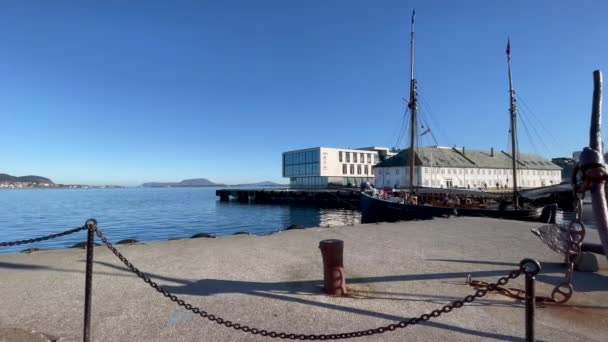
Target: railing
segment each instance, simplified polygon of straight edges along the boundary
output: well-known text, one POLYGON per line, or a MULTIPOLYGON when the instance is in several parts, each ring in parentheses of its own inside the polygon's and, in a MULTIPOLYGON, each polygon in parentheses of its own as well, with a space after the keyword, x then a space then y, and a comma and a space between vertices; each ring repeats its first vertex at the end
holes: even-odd
POLYGON ((522 292, 521 299, 525 299, 525 327, 526 341, 534 341, 534 315, 536 303, 535 290, 535 277, 540 271, 540 265, 537 261, 530 259, 525 259, 520 262, 519 268, 500 278, 494 283, 484 283, 478 282, 474 294, 466 296, 461 300, 454 301, 435 310, 412 318, 387 325, 364 330, 329 334, 300 334, 265 330, 236 323, 210 313, 187 302, 166 290, 149 278, 116 249, 98 227, 96 219, 88 219, 84 226, 58 233, 32 239, 0 243, 0 247, 11 246, 37 242, 61 237, 82 231, 87 229, 86 260, 85 287, 85 299, 83 317, 84 321, 83 332, 83 341, 87 342, 91 340, 92 279, 93 275, 94 239, 96 235, 113 254, 132 272, 154 289, 178 305, 193 313, 223 326, 244 332, 272 338, 306 340, 320 340, 343 339, 381 334, 421 323, 451 312, 486 295, 490 292, 496 292, 501 293, 507 283, 523 274, 525 275, 526 290, 522 292))

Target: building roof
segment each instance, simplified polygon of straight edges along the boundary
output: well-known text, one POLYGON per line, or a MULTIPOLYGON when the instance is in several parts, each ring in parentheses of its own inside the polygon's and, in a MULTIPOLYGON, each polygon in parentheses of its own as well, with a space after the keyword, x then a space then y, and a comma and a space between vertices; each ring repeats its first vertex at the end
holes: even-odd
MULTIPOLYGON (((492 157, 492 151, 461 149, 446 147, 437 147, 421 147, 416 149, 416 156, 415 165, 429 167, 481 168, 495 168, 508 169, 512 168, 512 159, 509 153, 502 151, 494 151, 492 157)), ((542 157, 534 154, 520 153, 519 156, 518 168, 523 169, 550 170, 561 170, 561 167, 542 157)), ((409 166, 409 148, 400 152, 396 155, 386 160, 379 163, 374 167, 392 167, 409 166)))

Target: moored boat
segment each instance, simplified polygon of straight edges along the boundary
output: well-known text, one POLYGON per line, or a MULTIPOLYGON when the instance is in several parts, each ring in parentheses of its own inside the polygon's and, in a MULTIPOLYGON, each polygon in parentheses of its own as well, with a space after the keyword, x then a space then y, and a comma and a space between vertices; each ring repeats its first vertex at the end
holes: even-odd
POLYGON ((361 196, 362 222, 369 222, 420 219, 454 215, 487 217, 507 219, 537 221, 542 220, 546 221, 552 217, 555 205, 541 206, 535 206, 530 203, 522 203, 518 189, 517 175, 518 173, 519 153, 517 149, 515 97, 512 84, 510 56, 510 41, 507 46, 510 101, 510 126, 512 151, 510 155, 502 152, 511 159, 512 169, 510 173, 512 177, 512 194, 491 194, 466 190, 448 189, 433 189, 445 194, 439 197, 428 194, 434 192, 428 188, 421 188, 416 185, 416 173, 414 169, 420 159, 419 151, 416 145, 417 129, 418 125, 417 116, 417 82, 414 76, 414 12, 412 16, 411 29, 410 96, 408 106, 410 113, 409 147, 406 158, 401 162, 404 168, 409 166, 408 189, 395 197, 392 191, 389 196, 385 193, 378 197, 376 190, 369 194, 362 191, 361 196))

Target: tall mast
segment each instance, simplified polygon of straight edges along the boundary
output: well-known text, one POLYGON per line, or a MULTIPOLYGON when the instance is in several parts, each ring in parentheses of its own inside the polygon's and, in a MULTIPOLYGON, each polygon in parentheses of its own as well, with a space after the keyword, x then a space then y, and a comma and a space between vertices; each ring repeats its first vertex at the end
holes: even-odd
POLYGON ((516 209, 519 209, 518 197, 517 178, 517 163, 518 157, 516 127, 517 129, 516 110, 516 101, 514 95, 512 80, 511 65, 511 58, 510 39, 508 39, 507 49, 506 50, 508 65, 509 88, 510 98, 510 126, 512 151, 513 185, 513 204, 516 209))
POLYGON ((410 97, 408 106, 411 114, 410 131, 409 165, 410 163, 409 173, 410 187, 410 193, 414 192, 415 182, 415 174, 414 170, 415 158, 415 145, 417 134, 417 94, 416 87, 417 89, 416 81, 414 77, 414 23, 415 11, 413 9, 411 21, 411 37, 410 46, 411 50, 410 81, 410 97))

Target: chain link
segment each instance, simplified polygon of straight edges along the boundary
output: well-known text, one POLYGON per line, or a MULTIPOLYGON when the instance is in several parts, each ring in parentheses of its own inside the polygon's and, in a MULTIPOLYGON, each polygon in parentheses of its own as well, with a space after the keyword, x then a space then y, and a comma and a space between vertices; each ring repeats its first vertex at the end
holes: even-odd
POLYGON ((248 333, 274 338, 300 340, 325 340, 342 339, 373 335, 393 331, 399 328, 403 328, 436 318, 455 309, 461 308, 467 303, 471 303, 477 299, 485 296, 488 292, 496 290, 499 286, 498 284, 504 285, 521 275, 523 269, 513 270, 508 275, 498 279, 497 283, 488 284, 483 287, 478 288, 474 294, 466 296, 462 300, 458 300, 425 314, 405 320, 393 323, 388 325, 366 330, 332 334, 299 334, 270 331, 251 327, 233 322, 209 313, 184 301, 173 294, 164 289, 138 269, 121 254, 108 240, 99 229, 95 229, 95 233, 110 250, 111 252, 123 262, 125 266, 155 290, 187 310, 209 320, 233 329, 242 331, 248 333))
POLYGON ((15 241, 7 242, 0 242, 0 247, 4 247, 13 246, 32 243, 48 240, 61 237, 75 233, 87 229, 87 226, 76 228, 59 233, 49 235, 41 237, 31 239, 15 241))
MULTIPOLYGON (((565 303, 572 297, 574 290, 571 283, 574 270, 574 262, 581 252, 581 248, 585 235, 585 227, 582 220, 583 210, 583 202, 584 192, 574 191, 575 199, 574 218, 568 227, 568 249, 565 258, 567 269, 563 281, 552 290, 551 297, 556 303, 565 303)), ((572 185, 576 188, 576 183, 572 185)))

